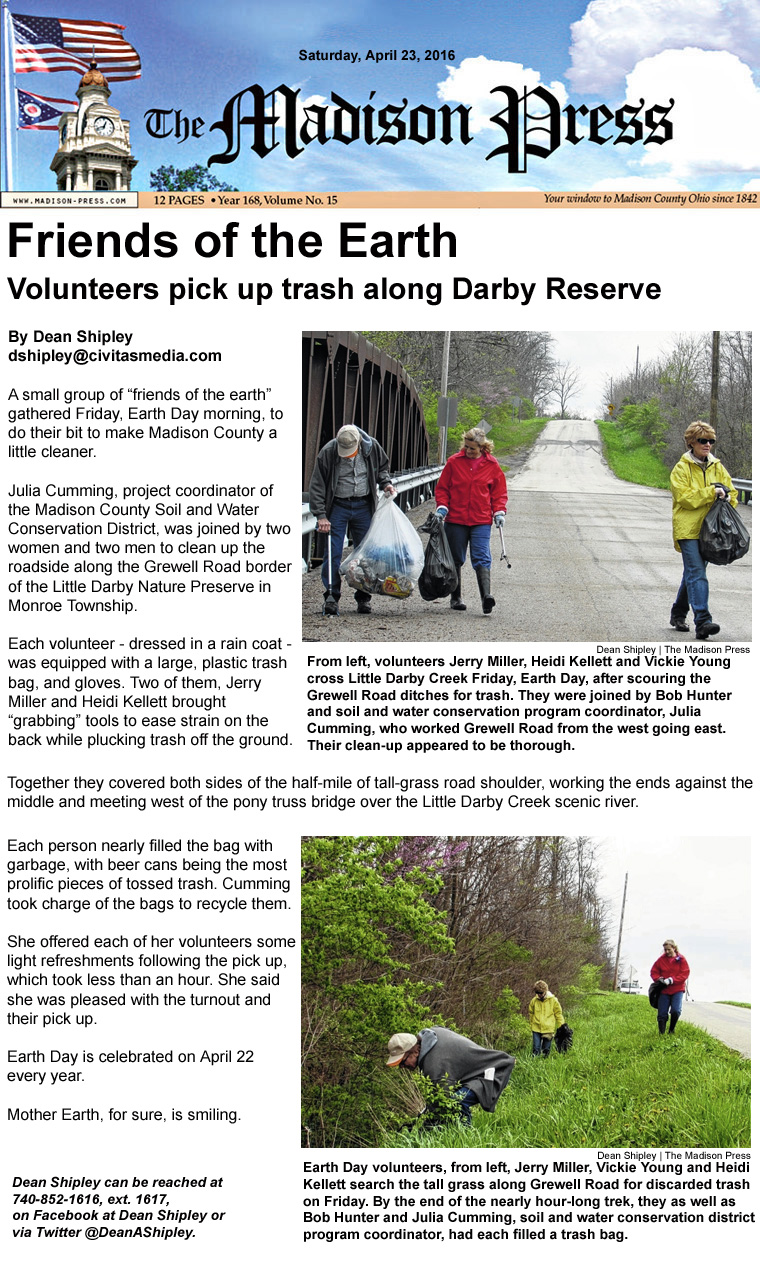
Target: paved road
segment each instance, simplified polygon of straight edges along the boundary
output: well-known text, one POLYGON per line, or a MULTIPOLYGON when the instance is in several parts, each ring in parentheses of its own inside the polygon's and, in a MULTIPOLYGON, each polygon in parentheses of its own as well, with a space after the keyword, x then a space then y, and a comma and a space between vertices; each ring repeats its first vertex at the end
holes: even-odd
POLYGON ((683 1006, 682 1015, 683 1019, 701 1028, 747 1058, 751 1058, 751 1010, 720 1003, 686 1001, 683 1006))
MULTIPOLYGON (((345 589, 340 619, 321 618, 322 592, 317 573, 304 579, 303 636, 306 641, 499 641, 690 642, 694 634, 676 634, 667 623, 681 574, 680 557, 672 547, 670 492, 655 490, 617 480, 604 462, 597 427, 591 419, 548 423, 517 474, 508 477, 509 501, 505 534, 511 570, 501 563, 499 533, 492 531, 492 589, 498 604, 490 618, 482 614, 474 575, 468 563, 463 570, 466 613, 452 613, 447 600, 425 603, 417 593, 404 602, 375 596, 372 617, 358 617, 352 597, 345 589)), ((751 553, 729 568, 710 568, 712 613, 721 626, 720 640, 738 644, 750 640, 751 553)), ((423 521, 432 504, 427 504, 410 515, 415 525, 423 521)), ((742 515, 751 532, 751 509, 742 508, 742 515)))

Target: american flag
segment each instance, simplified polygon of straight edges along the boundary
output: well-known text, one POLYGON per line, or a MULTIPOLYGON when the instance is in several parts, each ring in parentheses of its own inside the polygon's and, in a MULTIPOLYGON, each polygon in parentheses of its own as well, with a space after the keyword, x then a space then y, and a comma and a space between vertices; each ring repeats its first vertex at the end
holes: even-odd
POLYGON ((106 80, 116 82, 140 78, 141 72, 140 58, 136 51, 123 37, 124 26, 98 21, 74 20, 15 14, 12 18, 14 40, 14 69, 16 73, 37 72, 53 72, 73 70, 82 74, 88 69, 93 53, 106 80))
POLYGON ((59 119, 66 112, 59 107, 77 108, 78 104, 77 100, 61 99, 55 99, 17 89, 18 116, 17 125, 19 129, 30 130, 58 130, 58 124, 47 121, 59 119))

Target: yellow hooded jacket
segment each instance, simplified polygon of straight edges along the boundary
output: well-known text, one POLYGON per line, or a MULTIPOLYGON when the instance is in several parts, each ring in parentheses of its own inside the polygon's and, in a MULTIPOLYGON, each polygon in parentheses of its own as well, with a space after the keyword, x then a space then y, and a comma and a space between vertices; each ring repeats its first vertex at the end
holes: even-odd
POLYGON ((680 553, 679 539, 698 539, 705 515, 716 498, 714 485, 723 484, 730 492, 730 504, 736 506, 738 498, 729 474, 720 462, 710 454, 704 467, 693 456, 691 451, 687 451, 671 471, 670 481, 673 503, 673 534, 675 550, 680 553))
POLYGON ((543 1000, 536 995, 529 1002, 529 1021, 532 1031, 547 1035, 554 1035, 556 1029, 564 1023, 564 1019, 561 1006, 558 999, 549 991, 543 1000))

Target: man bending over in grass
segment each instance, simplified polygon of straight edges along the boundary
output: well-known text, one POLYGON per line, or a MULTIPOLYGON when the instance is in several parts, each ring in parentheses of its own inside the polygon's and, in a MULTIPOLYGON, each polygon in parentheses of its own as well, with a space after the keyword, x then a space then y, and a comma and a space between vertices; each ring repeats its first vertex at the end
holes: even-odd
POLYGON ((417 1035, 402 1033, 392 1035, 388 1044, 389 1056, 386 1066, 418 1070, 437 1085, 444 1086, 460 1103, 460 1118, 467 1127, 472 1124, 472 1107, 479 1104, 486 1112, 493 1112, 499 1097, 506 1087, 516 1060, 505 1052, 488 1050, 477 1045, 471 1040, 444 1027, 425 1028, 417 1035))

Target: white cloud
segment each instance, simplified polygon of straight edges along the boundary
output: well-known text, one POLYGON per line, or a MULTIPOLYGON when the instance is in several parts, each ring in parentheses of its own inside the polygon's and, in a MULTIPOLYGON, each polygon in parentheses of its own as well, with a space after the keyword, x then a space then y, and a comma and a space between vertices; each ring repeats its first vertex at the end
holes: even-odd
POLYGON ((575 91, 604 92, 616 87, 635 64, 664 50, 689 47, 730 52, 752 65, 760 62, 760 7, 755 0, 600 0, 591 0, 583 17, 572 25, 571 66, 567 77, 575 91))
POLYGON ((754 178, 740 187, 744 190, 749 191, 755 191, 760 190, 760 179, 754 178))
MULTIPOLYGON (((540 73, 519 63, 493 60, 481 55, 477 57, 464 59, 459 66, 449 68, 447 79, 438 84, 437 96, 440 101, 462 103, 471 107, 470 122, 471 133, 476 133, 487 128, 493 129, 500 127, 490 119, 505 108, 506 100, 503 95, 491 93, 493 89, 505 83, 522 93, 523 89, 534 90, 541 82, 540 73)), ((562 82, 554 81, 547 86, 563 107, 567 101, 567 92, 562 82)))
POLYGON ((671 97, 676 100, 670 116, 674 131, 673 139, 662 146, 648 145, 644 156, 637 164, 640 168, 666 165, 671 178, 688 180, 693 177, 733 172, 740 173, 760 171, 760 92, 754 84, 750 68, 732 54, 688 48, 660 53, 639 63, 627 77, 627 100, 666 104, 671 97))
POLYGON ((653 191, 668 191, 689 192, 689 187, 672 178, 657 176, 650 177, 630 176, 623 176, 601 181, 589 187, 591 191, 600 190, 604 191, 627 190, 653 191))

